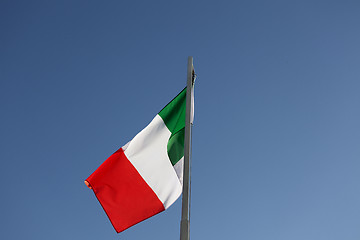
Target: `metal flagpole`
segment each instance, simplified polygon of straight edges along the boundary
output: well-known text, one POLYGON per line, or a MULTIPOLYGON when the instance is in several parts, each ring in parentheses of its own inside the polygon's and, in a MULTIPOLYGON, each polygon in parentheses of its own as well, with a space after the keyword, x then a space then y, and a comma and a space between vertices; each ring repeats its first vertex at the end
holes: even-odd
POLYGON ((193 57, 189 56, 188 58, 187 75, 187 81, 186 104, 186 109, 185 132, 185 138, 184 155, 183 178, 182 206, 182 214, 180 228, 180 240, 190 240, 190 186, 191 182, 190 169, 191 142, 192 113, 193 109, 192 110, 193 105, 192 103, 193 95, 192 97, 193 92, 193 88, 195 77, 194 69, 193 64, 193 57))

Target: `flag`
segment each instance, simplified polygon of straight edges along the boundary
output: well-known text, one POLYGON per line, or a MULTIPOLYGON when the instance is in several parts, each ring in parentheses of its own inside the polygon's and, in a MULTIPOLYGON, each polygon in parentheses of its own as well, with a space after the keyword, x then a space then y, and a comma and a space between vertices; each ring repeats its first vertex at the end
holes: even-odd
POLYGON ((184 141, 186 106, 186 87, 169 103, 160 111, 150 123, 129 142, 114 153, 93 173, 87 178, 85 182, 89 188, 91 188, 102 206, 116 231, 120 232, 170 207, 182 193, 183 168, 184 154, 184 141))

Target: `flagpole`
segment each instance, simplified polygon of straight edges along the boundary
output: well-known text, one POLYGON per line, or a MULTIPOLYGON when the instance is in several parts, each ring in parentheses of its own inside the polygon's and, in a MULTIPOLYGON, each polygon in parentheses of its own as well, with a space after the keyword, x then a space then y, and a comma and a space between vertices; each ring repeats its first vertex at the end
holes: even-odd
POLYGON ((192 113, 192 98, 193 90, 192 90, 194 82, 194 76, 193 57, 189 56, 188 58, 187 75, 187 81, 186 104, 186 115, 185 126, 184 155, 183 178, 182 206, 182 214, 180 228, 180 240, 189 240, 190 238, 190 187, 191 183, 190 166, 191 144, 191 133, 192 121, 191 117, 192 113))

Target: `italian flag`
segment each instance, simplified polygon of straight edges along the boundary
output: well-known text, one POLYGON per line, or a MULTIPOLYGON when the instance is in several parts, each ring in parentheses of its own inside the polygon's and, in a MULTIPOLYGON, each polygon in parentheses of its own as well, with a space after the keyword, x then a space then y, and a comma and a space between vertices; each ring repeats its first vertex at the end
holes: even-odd
POLYGON ((184 158, 184 138, 186 106, 186 87, 169 103, 158 113, 148 126, 139 133, 129 142, 110 156, 96 171, 87 178, 85 182, 94 192, 116 231, 120 232, 139 222, 144 220, 166 209, 172 205, 182 193, 183 160, 184 158))

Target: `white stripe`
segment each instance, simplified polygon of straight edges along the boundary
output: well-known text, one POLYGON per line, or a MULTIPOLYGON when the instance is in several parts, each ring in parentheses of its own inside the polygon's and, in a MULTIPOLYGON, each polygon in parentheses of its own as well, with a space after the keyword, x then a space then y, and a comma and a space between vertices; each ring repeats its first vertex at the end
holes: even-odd
POLYGON ((163 204, 165 209, 169 207, 180 195, 182 191, 182 186, 171 163, 167 153, 167 144, 170 137, 171 133, 168 129, 159 115, 156 116, 149 125, 134 137, 130 142, 124 152, 129 161, 131 162, 145 181, 153 190, 163 204))
POLYGON ((178 177, 182 187, 183 183, 183 169, 184 157, 183 157, 173 166, 178 177))

